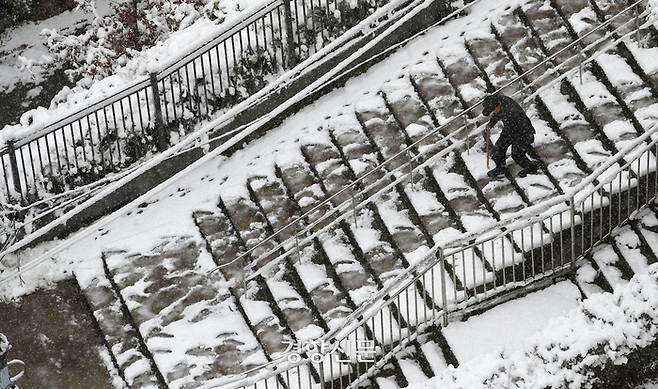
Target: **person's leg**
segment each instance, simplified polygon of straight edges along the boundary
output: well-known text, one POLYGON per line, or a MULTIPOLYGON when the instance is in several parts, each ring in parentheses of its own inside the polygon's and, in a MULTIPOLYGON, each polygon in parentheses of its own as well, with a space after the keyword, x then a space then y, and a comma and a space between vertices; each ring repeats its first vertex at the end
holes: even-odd
POLYGON ((494 169, 489 171, 488 174, 491 178, 499 175, 504 174, 506 167, 506 163, 505 163, 507 151, 511 144, 508 138, 499 138, 493 148, 492 154, 492 158, 495 164, 496 165, 494 169))
POLYGON ((530 143, 524 142, 521 142, 512 144, 512 157, 523 169, 519 174, 522 178, 528 174, 532 174, 536 173, 539 167, 539 163, 530 160, 527 155, 528 152, 532 147, 530 143))

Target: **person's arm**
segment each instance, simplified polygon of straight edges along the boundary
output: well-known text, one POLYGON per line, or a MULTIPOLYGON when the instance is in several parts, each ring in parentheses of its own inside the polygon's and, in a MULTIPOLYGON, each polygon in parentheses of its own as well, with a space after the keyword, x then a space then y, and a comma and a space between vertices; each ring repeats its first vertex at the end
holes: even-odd
POLYGON ((495 112, 491 114, 489 122, 487 125, 487 128, 492 129, 495 125, 500 119, 500 113, 497 113, 495 112))

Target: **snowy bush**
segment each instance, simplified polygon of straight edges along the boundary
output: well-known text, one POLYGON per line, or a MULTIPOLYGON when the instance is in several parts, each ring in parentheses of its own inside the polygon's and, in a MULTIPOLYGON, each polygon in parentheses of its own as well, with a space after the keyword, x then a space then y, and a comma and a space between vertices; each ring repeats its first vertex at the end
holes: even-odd
POLYGON ((90 27, 81 32, 63 35, 53 30, 44 30, 43 34, 47 35, 47 47, 55 58, 66 65, 68 74, 73 80, 82 77, 98 79, 115 73, 118 68, 124 65, 145 48, 152 47, 157 42, 164 39, 172 32, 189 26, 203 15, 210 14, 215 19, 221 18, 221 11, 212 7, 207 10, 206 5, 211 4, 212 0, 126 0, 113 4, 113 11, 109 16, 101 17, 96 13, 94 0, 77 0, 80 7, 91 11, 96 15, 90 27))
POLYGON ((349 29, 357 24, 387 2, 382 0, 366 0, 364 1, 342 1, 337 3, 337 7, 329 12, 322 8, 315 8, 313 15, 309 14, 305 24, 300 25, 300 34, 302 37, 301 48, 306 58, 312 53, 307 49, 315 45, 321 47, 334 40, 349 29))
POLYGON ((28 18, 31 10, 32 2, 31 0, 4 0, 3 3, 4 13, 0 19, 0 32, 9 27, 19 22, 28 18))
POLYGON ((507 354, 485 356, 455 368, 450 366, 444 374, 433 378, 424 385, 415 387, 450 389, 464 388, 525 388, 529 389, 566 388, 574 389, 600 387, 619 388, 610 378, 615 376, 615 369, 632 361, 656 365, 658 358, 654 350, 658 350, 658 264, 653 264, 646 275, 636 275, 625 287, 615 289, 614 294, 606 293, 593 295, 584 301, 579 308, 565 317, 552 321, 546 330, 532 338, 527 349, 507 354))

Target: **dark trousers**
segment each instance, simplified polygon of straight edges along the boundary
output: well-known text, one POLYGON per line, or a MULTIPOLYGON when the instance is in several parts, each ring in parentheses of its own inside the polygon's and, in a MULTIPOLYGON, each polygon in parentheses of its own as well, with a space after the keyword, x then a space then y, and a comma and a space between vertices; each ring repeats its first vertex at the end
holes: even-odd
POLYGON ((512 151, 511 155, 514 161, 519 164, 522 168, 526 169, 531 167, 532 163, 527 156, 527 154, 532 148, 532 143, 534 140, 534 135, 530 135, 530 137, 526 136, 516 137, 500 137, 494 146, 492 157, 497 167, 501 168, 505 167, 506 154, 509 147, 512 146, 512 151))

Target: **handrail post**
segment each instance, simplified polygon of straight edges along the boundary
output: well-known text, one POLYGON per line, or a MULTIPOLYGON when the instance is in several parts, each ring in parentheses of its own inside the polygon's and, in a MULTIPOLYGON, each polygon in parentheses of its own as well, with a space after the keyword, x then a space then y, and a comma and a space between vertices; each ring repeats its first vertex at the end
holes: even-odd
POLYGON ((570 239, 571 237, 570 248, 571 252, 570 259, 570 268, 573 272, 575 269, 575 206, 574 197, 572 196, 569 201, 570 207, 570 239))
POLYGON ((580 83, 582 86, 583 82, 583 48, 582 41, 580 41, 578 42, 579 50, 579 75, 580 83))
POLYGON ((156 145, 157 149, 161 152, 165 151, 168 147, 168 141, 163 119, 162 112, 162 107, 160 98, 160 94, 157 77, 157 73, 150 73, 150 83, 153 97, 153 101, 155 117, 155 129, 156 145))
POLYGON ((446 327, 448 325, 447 308, 447 297, 445 269, 445 258, 443 249, 439 246, 438 251, 440 263, 440 276, 441 282, 442 304, 442 309, 443 327, 446 327))
POLYGON ((288 66, 289 69, 291 69, 295 66, 297 61, 295 56, 294 47, 292 15, 290 4, 290 0, 283 0, 284 14, 284 23, 286 32, 287 56, 288 56, 287 61, 284 61, 284 64, 288 66))
POLYGON ((10 163, 10 169, 11 171, 14 190, 19 194, 20 198, 23 197, 17 161, 15 153, 14 140, 9 140, 6 142, 10 163))

